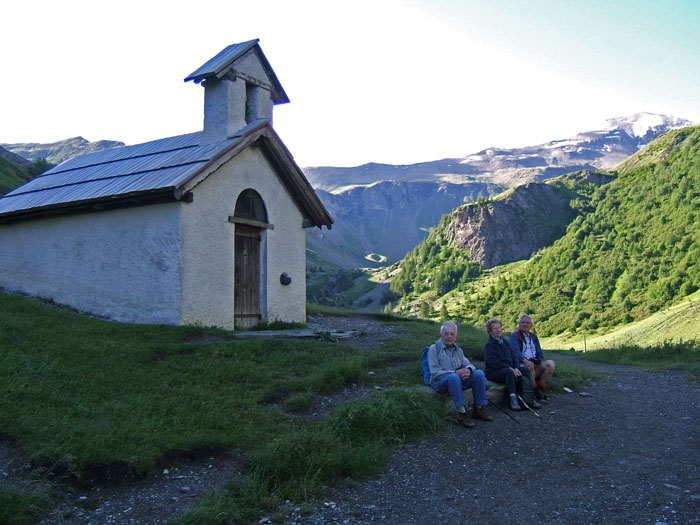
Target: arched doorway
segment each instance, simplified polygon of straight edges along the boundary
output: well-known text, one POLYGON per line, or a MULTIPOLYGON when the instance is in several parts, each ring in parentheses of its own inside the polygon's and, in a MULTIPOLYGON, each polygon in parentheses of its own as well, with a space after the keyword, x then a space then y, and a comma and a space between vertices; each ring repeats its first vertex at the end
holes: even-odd
POLYGON ((273 227, 268 222, 267 214, 263 200, 255 190, 246 189, 239 196, 236 202, 234 214, 230 219, 235 225, 234 289, 234 325, 238 328, 246 328, 258 325, 262 317, 261 310, 261 241, 264 229, 273 227))

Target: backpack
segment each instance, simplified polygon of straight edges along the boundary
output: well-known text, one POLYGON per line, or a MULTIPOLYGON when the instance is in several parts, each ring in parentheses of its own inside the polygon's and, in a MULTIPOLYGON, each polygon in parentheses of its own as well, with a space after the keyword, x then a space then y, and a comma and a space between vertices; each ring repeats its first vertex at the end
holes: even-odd
POLYGON ((428 361, 428 352, 430 348, 430 345, 423 347, 422 354, 422 379, 424 384, 429 385, 430 383, 430 371, 428 361))

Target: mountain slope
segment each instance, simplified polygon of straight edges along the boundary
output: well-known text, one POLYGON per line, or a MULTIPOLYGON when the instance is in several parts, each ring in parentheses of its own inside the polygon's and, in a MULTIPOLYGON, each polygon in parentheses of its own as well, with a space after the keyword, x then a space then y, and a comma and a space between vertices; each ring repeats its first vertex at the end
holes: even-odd
POLYGON ((23 184, 32 178, 31 167, 21 166, 9 160, 4 156, 0 155, 0 196, 23 184))
POLYGON ((481 199, 474 203, 461 206, 445 216, 424 242, 419 245, 399 263, 399 272, 392 280, 390 289, 394 296, 404 297, 402 304, 410 298, 430 290, 434 295, 442 295, 457 286, 464 290, 473 277, 480 274, 482 268, 490 268, 517 260, 527 259, 562 236, 573 219, 587 208, 586 203, 599 185, 609 183, 615 177, 595 172, 580 172, 541 183, 532 183, 509 190, 489 200, 481 199))
MULTIPOLYGON (((376 264, 380 261, 392 262, 401 258, 423 240, 443 215, 461 204, 497 194, 507 188, 549 179, 582 169, 591 170, 610 167, 625 159, 658 134, 688 122, 672 117, 640 113, 626 118, 610 119, 608 129, 577 134, 570 139, 553 141, 541 145, 515 149, 491 148, 460 159, 446 159, 403 166, 372 164, 351 168, 329 167, 305 168, 305 173, 317 190, 320 198, 336 221, 330 232, 307 231, 308 247, 319 256, 347 268, 376 264)), ((527 257, 524 247, 537 249, 543 245, 540 241, 518 247, 518 253, 507 258, 527 257)), ((504 259, 496 258, 485 265, 500 264, 504 259)), ((525 233, 531 236, 544 234, 541 230, 525 233)), ((547 235, 547 242, 555 237, 547 235)), ((557 229, 557 236, 564 232, 557 229)), ((542 226, 547 222, 537 221, 542 226)))
POLYGON ((654 141, 634 159, 622 164, 617 178, 595 191, 588 206, 590 211, 574 219, 563 237, 505 278, 477 294, 461 296, 460 311, 464 317, 479 321, 491 316, 503 317, 509 323, 525 310, 534 315, 541 335, 596 330, 605 331, 618 324, 643 319, 700 289, 700 184, 700 126, 670 132, 654 141))
POLYGON ((645 113, 638 113, 632 116, 609 119, 606 129, 585 132, 569 138, 521 148, 490 148, 462 158, 440 160, 409 165, 389 165, 372 163, 350 168, 326 167, 312 167, 303 169, 314 188, 330 191, 338 191, 348 186, 371 184, 381 180, 409 181, 428 180, 460 184, 474 182, 488 182, 505 187, 512 187, 534 181, 546 180, 563 174, 582 170, 609 169, 636 152, 654 138, 673 129, 691 125, 690 121, 675 117, 645 113))
POLYGON ((76 156, 88 153, 91 153, 126 145, 122 142, 105 140, 90 142, 82 137, 76 137, 48 144, 34 143, 0 144, 4 148, 31 161, 44 158, 52 164, 58 164, 63 161, 76 156))
MULTIPOLYGON (((571 201, 580 196, 563 184, 532 183, 514 188, 490 201, 486 201, 460 207, 451 213, 449 222, 444 230, 445 238, 451 245, 468 253, 470 259, 477 262, 484 268, 489 268, 516 260, 529 258, 541 248, 550 244, 563 235, 567 226, 578 213, 571 205, 571 201)), ((581 178, 609 181, 598 174, 583 172, 581 178)))
POLYGON ((460 185, 431 182, 411 182, 385 181, 373 185, 357 187, 335 194, 320 190, 316 191, 335 221, 332 230, 313 229, 307 231, 307 247, 324 258, 345 268, 376 265, 398 260, 425 238, 431 228, 438 223, 443 214, 466 202, 501 191, 501 188, 483 183, 476 183, 460 185))

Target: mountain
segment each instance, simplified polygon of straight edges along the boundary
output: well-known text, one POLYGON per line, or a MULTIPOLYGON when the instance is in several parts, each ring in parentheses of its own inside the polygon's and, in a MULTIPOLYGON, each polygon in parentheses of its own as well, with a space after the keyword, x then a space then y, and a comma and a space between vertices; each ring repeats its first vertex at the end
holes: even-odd
POLYGON ((34 164, 29 160, 0 146, 0 157, 18 166, 26 168, 31 168, 34 164))
POLYGON ((0 147, 0 196, 1 196, 18 186, 30 180, 33 176, 32 171, 33 166, 30 161, 28 166, 26 165, 27 161, 25 159, 24 163, 20 164, 11 160, 15 155, 0 147))
MULTIPOLYGON (((542 181, 580 170, 591 171, 610 168, 636 152, 659 134, 689 124, 688 120, 647 113, 639 113, 629 117, 609 119, 606 129, 581 133, 571 138, 523 148, 509 149, 490 148, 460 159, 446 159, 409 165, 368 164, 352 168, 330 167, 304 168, 305 173, 335 220, 332 231, 308 230, 307 245, 316 254, 343 267, 373 266, 399 260, 425 238, 442 216, 463 203, 495 195, 506 189, 537 181, 542 181)), ((539 243, 526 243, 520 248, 537 249, 543 245, 539 243)), ((492 262, 483 261, 488 266, 504 260, 495 254, 492 262)))
POLYGON ((400 271, 391 284, 392 293, 401 297, 400 308, 418 300, 433 300, 440 296, 450 301, 455 315, 476 323, 494 316, 504 318, 510 325, 524 310, 536 316, 538 330, 543 335, 599 330, 603 333, 614 326, 642 319, 682 300, 700 288, 700 162, 700 127, 691 127, 669 132, 655 139, 645 148, 615 168, 606 184, 589 186, 579 181, 563 178, 560 182, 578 194, 570 203, 580 213, 568 226, 564 235, 524 264, 519 264, 498 279, 488 278, 479 285, 463 279, 441 288, 435 284, 438 277, 446 275, 455 262, 471 256, 454 240, 448 241, 455 215, 446 217, 426 241, 415 249, 413 260, 408 257, 400 264, 400 271), (406 270, 411 279, 400 276, 406 270))
POLYGON ((461 185, 423 181, 384 181, 368 186, 357 187, 335 194, 319 189, 317 193, 335 221, 332 230, 313 229, 307 231, 307 248, 325 259, 345 268, 355 268, 365 266, 375 266, 398 260, 424 239, 430 229, 437 224, 444 213, 479 197, 497 192, 503 189, 483 182, 461 185))
POLYGON ((49 162, 54 165, 76 156, 114 148, 124 146, 123 142, 104 140, 90 142, 82 137, 76 137, 52 143, 45 144, 37 143, 28 143, 0 144, 0 146, 11 152, 31 161, 44 158, 49 162))
MULTIPOLYGON (((533 256, 540 249, 549 245, 564 234, 568 225, 578 213, 571 203, 582 196, 563 183, 566 179, 554 179, 557 183, 531 183, 511 189, 491 200, 463 206, 451 212, 444 233, 446 241, 455 247, 469 253, 469 259, 478 262, 484 269, 533 256)), ((567 180, 578 180, 603 185, 614 178, 594 172, 580 172, 567 180)))
POLYGON ((443 295, 458 286, 462 288, 487 269, 518 260, 527 259, 562 236, 574 218, 588 209, 588 203, 596 188, 613 180, 614 176, 598 172, 583 171, 570 174, 544 182, 532 183, 510 189, 490 199, 480 198, 475 202, 461 206, 446 214, 425 240, 402 259, 390 285, 390 290, 394 298, 419 295, 428 292, 436 296, 443 295))
POLYGON ((538 145, 512 149, 489 148, 463 158, 445 159, 408 165, 391 165, 371 163, 355 167, 313 167, 303 168, 306 176, 315 188, 336 192, 351 186, 372 184, 382 180, 409 181, 426 180, 459 184, 474 182, 487 182, 505 187, 512 187, 530 182, 552 178, 569 172, 611 168, 639 150, 656 137, 671 130, 692 125, 690 121, 680 118, 649 113, 639 113, 626 117, 610 118, 605 129, 580 133, 572 137, 538 145))

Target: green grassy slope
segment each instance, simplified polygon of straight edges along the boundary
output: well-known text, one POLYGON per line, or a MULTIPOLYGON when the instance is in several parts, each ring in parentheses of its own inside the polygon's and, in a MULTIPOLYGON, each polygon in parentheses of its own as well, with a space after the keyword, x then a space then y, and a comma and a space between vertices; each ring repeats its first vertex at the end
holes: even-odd
POLYGON ((642 320, 618 326, 603 334, 589 334, 584 338, 584 334, 580 333, 576 334, 566 333, 551 337, 542 339, 542 343, 545 348, 558 349, 593 350, 628 345, 635 345, 639 346, 656 345, 668 342, 678 343, 684 341, 700 341, 700 290, 687 297, 680 303, 658 312, 642 320))
MULTIPOLYGON (((492 276, 504 274, 496 268, 484 270, 476 261, 470 260, 470 254, 448 240, 454 234, 447 231, 464 229, 464 215, 479 216, 480 210, 494 202, 505 202, 515 191, 511 189, 491 199, 485 199, 463 206, 444 216, 441 221, 424 242, 420 244, 400 262, 400 270, 391 281, 392 300, 400 299, 399 309, 405 310, 418 300, 432 302, 447 295, 451 313, 457 309, 454 305, 455 301, 466 297, 469 311, 474 311, 475 301, 484 294, 479 292, 485 285, 489 287, 495 284, 492 276), (480 277, 484 272, 488 276, 483 281, 480 277)), ((518 204, 514 205, 517 213, 500 213, 499 224, 492 218, 488 218, 489 224, 485 230, 488 235, 501 236, 502 230, 509 228, 503 221, 522 220, 528 224, 530 229, 536 229, 544 245, 550 244, 563 235, 574 217, 589 210, 589 202, 597 187, 615 178, 609 175, 587 172, 579 172, 548 181, 546 185, 553 190, 545 193, 547 198, 557 200, 556 204, 548 200, 545 207, 536 199, 544 193, 533 188, 529 191, 523 191, 518 204)), ((474 321, 479 320, 465 312, 457 312, 460 317, 474 321)), ((487 249, 493 248, 493 241, 486 245, 487 249)))
POLYGON ((659 140, 675 143, 670 149, 666 149, 662 159, 622 172, 616 180, 598 189, 591 202, 591 212, 576 219, 569 227, 566 235, 534 260, 523 273, 512 277, 488 294, 486 301, 492 305, 488 312, 514 318, 521 311, 529 311, 537 316, 539 329, 545 334, 613 327, 618 324, 643 319, 694 292, 700 287, 700 229, 696 226, 700 220, 700 127, 670 133, 659 140))
MULTIPOLYGON (((647 148, 619 167, 618 177, 572 205, 583 212, 568 227, 564 236, 538 254, 528 263, 490 283, 487 289, 476 289, 473 282, 461 285, 465 292, 459 296, 459 313, 466 319, 477 322, 496 315, 510 324, 521 313, 527 311, 535 316, 541 334, 548 335, 566 332, 595 331, 606 332, 618 325, 641 320, 680 301, 700 288, 700 163, 700 126, 671 132, 653 141, 647 148)), ((433 265, 431 271, 439 271, 439 265, 433 265)))
POLYGON ((18 165, 0 156, 0 196, 21 185, 30 180, 33 176, 28 169, 18 165))

